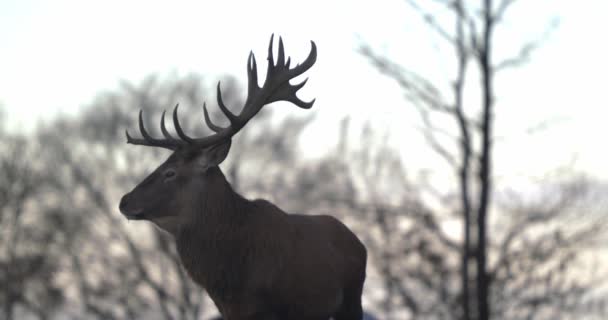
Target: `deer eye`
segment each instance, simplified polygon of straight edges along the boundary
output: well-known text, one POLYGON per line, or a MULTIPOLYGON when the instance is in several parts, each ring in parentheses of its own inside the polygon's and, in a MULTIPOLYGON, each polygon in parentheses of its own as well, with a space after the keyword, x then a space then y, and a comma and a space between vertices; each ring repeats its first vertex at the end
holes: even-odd
POLYGON ((175 170, 171 169, 169 169, 165 171, 164 174, 165 179, 169 179, 174 177, 176 174, 175 170))

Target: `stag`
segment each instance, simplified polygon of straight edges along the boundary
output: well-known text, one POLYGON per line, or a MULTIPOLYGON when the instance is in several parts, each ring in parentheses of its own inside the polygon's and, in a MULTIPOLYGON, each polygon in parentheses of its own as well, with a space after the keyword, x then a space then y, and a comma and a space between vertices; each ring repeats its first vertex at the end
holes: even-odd
POLYGON ((177 105, 173 111, 173 123, 178 137, 172 136, 166 129, 164 111, 159 125, 164 138, 154 138, 146 131, 140 110, 139 127, 143 138, 133 138, 127 133, 127 142, 136 145, 166 148, 173 151, 166 161, 120 200, 120 210, 127 219, 150 221, 174 236, 181 261, 191 278, 206 290, 226 320, 254 319, 325 320, 332 317, 336 320, 362 320, 361 297, 365 276, 367 254, 364 245, 345 225, 332 216, 288 214, 267 200, 248 200, 234 191, 219 167, 228 154, 233 136, 266 105, 278 101, 288 101, 303 109, 310 109, 315 101, 303 102, 295 93, 307 83, 290 84, 290 80, 304 73, 316 62, 316 44, 311 41, 311 49, 307 58, 300 64, 290 69, 290 59, 285 57, 283 42, 280 38, 276 63, 273 54, 273 36, 269 43, 266 79, 261 87, 258 83, 255 57, 251 51, 247 64, 248 86, 247 97, 241 112, 235 115, 224 105, 219 82, 217 88, 218 107, 230 122, 225 128, 211 122, 205 103, 203 107, 205 123, 215 133, 202 138, 190 138, 179 125, 177 105))

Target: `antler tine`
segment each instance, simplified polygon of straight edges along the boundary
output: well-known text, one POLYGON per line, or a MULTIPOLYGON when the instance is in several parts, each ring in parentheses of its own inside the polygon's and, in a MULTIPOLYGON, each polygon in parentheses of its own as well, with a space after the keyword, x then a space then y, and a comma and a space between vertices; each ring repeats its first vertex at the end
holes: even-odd
POLYGON ((153 138, 147 131, 144 124, 143 119, 143 110, 140 110, 139 115, 139 128, 142 135, 143 139, 132 138, 129 134, 127 129, 125 132, 127 139, 127 143, 136 145, 153 146, 166 148, 171 150, 175 150, 178 146, 179 141, 171 140, 161 140, 153 138))
POLYGON ((271 36, 268 48, 268 54, 267 58, 268 62, 267 73, 267 77, 270 76, 271 73, 274 67, 273 48, 274 32, 271 36))
POLYGON ((292 69, 290 69, 291 73, 293 74, 292 77, 294 77, 303 73, 312 67, 316 61, 317 55, 317 50, 316 45, 314 41, 311 41, 311 49, 307 58, 301 63, 292 69))
POLYGON ((186 142, 191 143, 195 142, 195 140, 187 136, 180 126, 178 118, 178 110, 179 104, 175 104, 177 105, 174 107, 173 116, 173 120, 175 129, 179 137, 186 142))
POLYGON ((139 129, 144 139, 150 142, 156 142, 155 139, 150 136, 146 130, 145 127, 143 120, 143 110, 140 110, 139 115, 139 119, 138 117, 139 123, 139 129))
POLYGON ((208 112, 206 107, 206 103, 203 104, 204 117, 206 125, 213 131, 217 133, 223 130, 225 129, 221 127, 214 124, 211 120, 208 112))
POLYGON ((316 99, 311 100, 310 102, 306 102, 302 100, 296 96, 296 92, 305 85, 308 80, 308 78, 296 85, 294 85, 288 90, 292 92, 292 93, 287 96, 284 100, 288 101, 303 109, 310 109, 314 104, 316 100, 316 99))
POLYGON ((220 109, 228 119, 229 120, 231 124, 236 124, 237 121, 238 123, 238 117, 233 114, 225 105, 222 98, 221 87, 221 82, 218 81, 217 90, 217 94, 216 92, 217 97, 218 105, 220 109))
POLYGON ((133 138, 129 135, 128 130, 125 130, 126 137, 127 139, 127 143, 133 144, 136 145, 147 145, 147 141, 145 139, 141 139, 133 138))
POLYGON ((309 102, 305 102, 298 98, 297 97, 295 93, 300 89, 307 83, 308 79, 309 78, 307 78, 300 83, 295 85, 293 85, 293 94, 289 96, 287 100, 293 103, 297 106, 304 109, 309 109, 313 106, 316 99, 314 99, 309 102))
POLYGON ((167 130, 165 124, 165 118, 166 110, 163 110, 161 117, 160 128, 161 126, 161 131, 163 135, 167 140, 174 141, 180 141, 171 136, 171 135, 167 130))
POLYGON ((258 87, 257 65, 254 53, 253 52, 250 52, 247 69, 248 79, 248 98, 252 96, 254 91, 261 89, 258 87))
POLYGON ((288 70, 290 66, 291 59, 292 58, 288 57, 286 62, 285 65, 285 66, 288 70))
POLYGON ((279 45, 277 62, 277 66, 284 66, 285 64, 285 58, 284 47, 282 39, 282 37, 279 37, 279 45))

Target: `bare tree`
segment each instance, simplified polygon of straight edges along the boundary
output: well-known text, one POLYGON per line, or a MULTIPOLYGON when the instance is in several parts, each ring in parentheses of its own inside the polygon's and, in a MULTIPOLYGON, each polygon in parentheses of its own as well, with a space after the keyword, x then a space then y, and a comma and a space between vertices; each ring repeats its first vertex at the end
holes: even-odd
MULTIPOLYGON (((514 290, 507 294, 506 283, 516 283, 512 273, 510 277, 499 276, 506 262, 503 257, 514 256, 512 242, 522 237, 520 232, 545 221, 528 208, 517 215, 510 210, 503 211, 492 203, 495 188, 492 169, 493 159, 495 78, 500 71, 508 67, 518 66, 527 61, 539 41, 534 41, 523 45, 518 55, 495 62, 495 31, 515 2, 508 0, 497 1, 485 0, 478 5, 461 0, 422 2, 408 0, 407 3, 423 17, 425 22, 453 51, 454 78, 450 80, 451 92, 446 95, 439 87, 422 75, 404 68, 398 63, 379 53, 369 45, 362 45, 360 51, 378 70, 395 80, 402 88, 408 100, 420 113, 424 128, 423 133, 429 145, 452 169, 458 185, 450 195, 439 194, 437 201, 449 212, 460 217, 462 228, 462 241, 454 241, 442 227, 441 213, 423 201, 416 201, 414 209, 409 205, 403 210, 413 210, 421 219, 416 225, 424 227, 407 234, 408 238, 425 230, 431 237, 435 253, 428 257, 431 268, 436 268, 428 279, 428 287, 437 289, 439 299, 445 303, 445 310, 437 313, 437 318, 488 319, 492 316, 508 318, 534 316, 530 311, 545 308, 560 311, 560 304, 553 299, 536 299, 533 306, 522 301, 523 291, 514 290), (464 99, 466 88, 473 86, 466 76, 473 71, 479 75, 479 108, 472 108, 464 99), (502 239, 496 235, 490 239, 489 222, 505 216, 514 229, 502 239), (446 254, 456 252, 460 255, 459 290, 454 296, 455 282, 442 280, 444 276, 453 274, 453 259, 446 254), (457 131, 448 133, 434 122, 438 114, 452 120, 457 131), (434 8, 450 15, 446 20, 451 25, 446 25, 428 8, 434 8), (513 304, 519 313, 507 312, 508 304, 513 304), (491 217, 489 212, 501 212, 501 216, 491 217), (440 279, 439 284, 433 284, 434 279, 440 279), (452 265, 444 264, 449 259, 452 265), (457 195, 456 206, 453 198, 457 195), (436 258, 442 261, 430 261, 436 258)), ((568 250, 561 248, 575 245, 581 238, 592 242, 596 234, 588 231, 605 227, 605 221, 586 221, 579 237, 559 238, 550 245, 552 252, 545 258, 554 263, 568 250)), ((554 280, 555 272, 543 269, 543 260, 529 259, 530 266, 516 274, 517 279, 539 272, 554 280)), ((414 301, 415 289, 403 290, 403 303, 413 316, 423 316, 420 306, 414 301)), ((576 304, 580 307, 582 298, 595 287, 593 282, 586 285, 564 285, 579 298, 576 304)), ((569 228, 562 214, 566 208, 562 205, 559 210, 545 208, 559 225, 561 235, 569 228)), ((574 203, 587 196, 585 192, 566 193, 560 197, 560 203, 574 203)), ((578 260, 569 255, 557 273, 565 277, 578 260)), ((519 249, 529 254, 535 244, 544 248, 548 240, 534 237, 531 244, 519 249)), ((547 286, 547 295, 556 295, 563 290, 553 286, 547 286)), ((528 281, 521 284, 528 290, 537 290, 535 282, 528 281)), ((416 253, 422 254, 430 249, 426 242, 416 253)), ((428 190, 424 180, 420 187, 428 190)), ((387 277, 395 277, 389 272, 387 277)))
POLYGON ((56 174, 51 170, 52 164, 46 163, 39 144, 19 134, 6 133, 2 129, 0 143, 0 204, 0 307, 4 320, 33 316, 42 319, 50 318, 64 300, 65 296, 58 281, 51 280, 61 269, 63 265, 62 252, 73 237, 71 232, 80 225, 79 219, 69 220, 62 215, 63 205, 57 198, 57 194, 62 193, 62 186, 57 183, 56 174))

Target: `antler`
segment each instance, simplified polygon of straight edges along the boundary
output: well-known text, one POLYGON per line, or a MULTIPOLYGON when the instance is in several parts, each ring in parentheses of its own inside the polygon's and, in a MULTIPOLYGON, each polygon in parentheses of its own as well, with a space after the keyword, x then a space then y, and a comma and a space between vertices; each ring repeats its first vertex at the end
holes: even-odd
POLYGON ((192 138, 186 135, 179 124, 178 115, 178 105, 174 106, 173 119, 175 129, 180 139, 176 139, 169 134, 164 124, 165 112, 163 111, 161 122, 161 131, 166 139, 157 139, 150 136, 144 127, 141 110, 139 114, 139 126, 143 139, 132 138, 126 131, 127 143, 138 145, 161 147, 174 150, 182 146, 190 145, 201 148, 207 147, 228 140, 244 127, 248 121, 256 115, 264 105, 279 101, 288 101, 301 108, 308 109, 312 107, 315 101, 305 102, 299 99, 295 93, 306 84, 308 78, 298 84, 293 85, 288 82, 306 71, 316 62, 317 51, 315 43, 311 40, 311 49, 309 54, 302 64, 298 64, 290 70, 290 58, 285 59, 283 42, 280 37, 276 65, 273 56, 273 36, 272 34, 268 49, 268 66, 266 79, 262 87, 258 87, 257 76, 257 66, 254 54, 250 53, 247 66, 248 84, 248 95, 244 106, 240 114, 235 115, 227 108, 223 101, 221 91, 221 85, 218 81, 217 90, 217 99, 219 108, 228 119, 230 123, 228 127, 221 127, 213 123, 210 118, 205 103, 203 107, 205 123, 215 133, 209 136, 201 138, 192 138))

